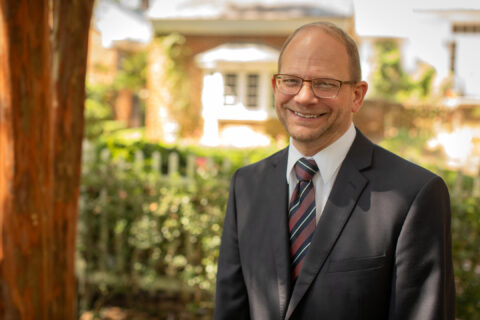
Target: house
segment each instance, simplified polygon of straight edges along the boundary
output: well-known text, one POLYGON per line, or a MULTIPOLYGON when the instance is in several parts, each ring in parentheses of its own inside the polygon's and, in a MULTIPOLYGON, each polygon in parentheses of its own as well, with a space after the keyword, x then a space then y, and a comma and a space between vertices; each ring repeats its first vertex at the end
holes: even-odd
POLYGON ((370 65, 369 61, 373 54, 372 47, 379 38, 386 38, 396 39, 401 45, 402 57, 405 69, 413 71, 420 63, 432 66, 436 72, 434 89, 444 94, 437 107, 443 108, 442 115, 446 120, 436 122, 434 136, 426 146, 432 150, 442 150, 447 157, 447 165, 453 169, 460 169, 469 174, 478 175, 480 164, 480 135, 478 110, 480 106, 480 28, 480 2, 476 0, 426 0, 422 1, 408 0, 403 1, 383 0, 354 0, 355 29, 360 39, 361 57, 364 63, 367 78, 370 65))
MULTIPOLYGON (((476 56, 480 50, 480 5, 473 0, 460 0, 453 3, 442 1, 343 0, 334 2, 323 0, 259 0, 184 0, 172 1, 150 0, 147 11, 128 13, 122 8, 113 9, 131 17, 129 21, 110 18, 102 20, 114 22, 114 27, 108 28, 111 35, 123 33, 123 38, 132 43, 137 41, 127 34, 133 30, 135 25, 144 25, 147 17, 156 39, 173 33, 182 35, 182 46, 189 53, 185 70, 190 87, 187 94, 192 108, 185 112, 171 107, 177 102, 168 87, 172 85, 166 74, 168 62, 161 49, 152 41, 149 45, 148 97, 146 115, 146 131, 149 139, 175 142, 180 133, 178 119, 191 118, 189 125, 194 141, 213 146, 259 146, 271 144, 272 139, 284 141, 286 134, 276 118, 270 79, 276 71, 276 62, 280 48, 287 36, 297 27, 308 22, 322 20, 334 22, 354 37, 359 44, 364 79, 368 80, 374 66, 374 44, 380 39, 395 39, 401 46, 403 65, 408 72, 413 72, 420 64, 432 66, 436 70, 435 87, 438 92, 449 86, 443 104, 453 107, 466 105, 478 106, 480 101, 480 63, 476 56)), ((123 46, 125 41, 118 38, 111 42, 116 50, 126 50, 131 46, 123 46)), ((111 0, 101 0, 111 6, 119 6, 111 0)), ((377 126, 370 131, 382 131, 381 127, 376 120, 377 126)), ((368 126, 376 124, 371 120, 368 126)))
POLYGON ((437 90, 446 85, 451 87, 443 103, 451 107, 467 104, 472 105, 480 105, 480 61, 478 57, 480 53, 480 2, 476 0, 438 1, 429 0, 421 1, 408 0, 404 1, 366 0, 354 0, 355 28, 361 43, 360 49, 363 62, 362 66, 368 77, 371 64, 369 60, 373 52, 372 47, 377 39, 386 38, 393 38, 398 40, 402 47, 402 56, 405 68, 409 71, 413 71, 421 61, 433 67, 436 72, 436 84, 437 90))
MULTIPOLYGON (((241 147, 270 145, 272 137, 281 140, 285 140, 286 135, 275 115, 271 79, 277 68, 277 58, 282 45, 289 34, 299 26, 309 22, 323 20, 335 23, 354 36, 354 24, 351 0, 336 1, 334 6, 330 1, 264 1, 261 3, 247 0, 183 1, 152 1, 147 14, 152 22, 156 36, 178 33, 185 37, 184 45, 189 50, 188 73, 189 80, 194 83, 192 95, 192 103, 197 103, 202 117, 200 142, 205 145, 214 146, 234 146, 241 147)), ((168 106, 164 106, 161 116, 156 127, 160 128, 162 124, 167 132, 156 132, 160 136, 174 138, 175 125, 171 115, 167 115, 168 106)), ((155 97, 154 90, 150 90, 150 103, 168 105, 172 98, 160 93, 155 97)), ((151 88, 159 87, 167 80, 161 76, 162 68, 157 66, 154 72, 156 81, 150 81, 151 88)), ((147 112, 147 120, 156 116, 147 112)), ((163 60, 160 56, 155 61, 163 60)))

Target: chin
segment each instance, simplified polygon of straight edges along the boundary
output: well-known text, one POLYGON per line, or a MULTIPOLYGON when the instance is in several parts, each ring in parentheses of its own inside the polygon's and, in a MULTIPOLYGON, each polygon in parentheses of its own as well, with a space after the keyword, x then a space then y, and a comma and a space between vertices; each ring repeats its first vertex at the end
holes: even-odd
POLYGON ((294 139, 300 142, 305 143, 309 143, 317 141, 321 139, 324 135, 326 130, 316 130, 318 131, 310 132, 290 132, 290 136, 294 139))

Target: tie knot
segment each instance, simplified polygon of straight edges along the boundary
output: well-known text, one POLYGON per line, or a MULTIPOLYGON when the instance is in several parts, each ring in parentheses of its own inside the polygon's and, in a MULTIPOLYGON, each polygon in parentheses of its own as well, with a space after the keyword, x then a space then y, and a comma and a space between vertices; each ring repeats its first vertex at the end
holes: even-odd
POLYGON ((300 158, 296 163, 294 167, 297 178, 300 181, 305 181, 312 180, 314 174, 318 171, 318 167, 316 163, 313 159, 309 160, 304 158, 300 158))

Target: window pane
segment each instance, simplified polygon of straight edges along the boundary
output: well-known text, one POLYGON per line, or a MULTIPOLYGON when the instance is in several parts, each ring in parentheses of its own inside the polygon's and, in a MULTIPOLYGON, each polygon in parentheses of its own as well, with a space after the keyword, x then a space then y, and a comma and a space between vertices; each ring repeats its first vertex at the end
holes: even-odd
POLYGON ((258 95, 259 75, 257 74, 248 74, 247 79, 247 103, 246 103, 248 107, 257 107, 258 105, 258 95))
POLYGON ((237 74, 233 73, 228 73, 224 75, 224 104, 228 105, 232 105, 236 103, 237 101, 237 74))

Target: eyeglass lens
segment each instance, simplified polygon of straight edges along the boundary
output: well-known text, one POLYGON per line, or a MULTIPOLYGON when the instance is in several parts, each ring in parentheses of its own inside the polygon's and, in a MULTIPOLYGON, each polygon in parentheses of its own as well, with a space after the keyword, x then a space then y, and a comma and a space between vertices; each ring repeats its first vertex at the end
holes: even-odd
POLYGON ((304 80, 301 78, 293 76, 278 75, 276 78, 276 83, 277 87, 282 93, 294 95, 298 93, 301 89, 304 81, 312 83, 311 87, 314 93, 317 97, 324 98, 332 98, 337 95, 341 85, 341 82, 336 80, 320 78, 311 80, 304 80))

